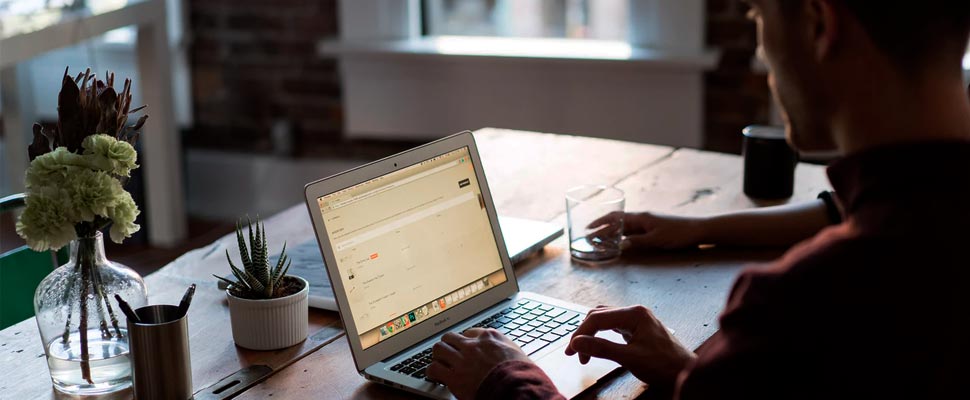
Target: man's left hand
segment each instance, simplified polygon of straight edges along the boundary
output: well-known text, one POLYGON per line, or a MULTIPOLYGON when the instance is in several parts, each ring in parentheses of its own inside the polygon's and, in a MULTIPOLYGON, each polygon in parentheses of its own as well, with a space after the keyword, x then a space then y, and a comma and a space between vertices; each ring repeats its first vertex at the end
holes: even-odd
POLYGON ((433 346, 433 362, 427 369, 427 376, 431 379, 445 384, 458 399, 473 399, 479 387, 494 367, 505 361, 518 360, 531 362, 526 354, 511 340, 494 329, 472 328, 460 334, 448 333, 442 336, 442 341, 433 346))

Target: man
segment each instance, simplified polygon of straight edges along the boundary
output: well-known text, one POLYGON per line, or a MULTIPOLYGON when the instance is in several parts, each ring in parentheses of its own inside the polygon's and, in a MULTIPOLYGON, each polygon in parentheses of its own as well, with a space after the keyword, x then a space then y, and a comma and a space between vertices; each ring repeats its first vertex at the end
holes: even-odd
MULTIPOLYGON (((970 37, 970 1, 750 0, 752 18, 757 22, 761 56, 769 67, 771 90, 785 112, 788 140, 799 151, 839 150, 845 157, 828 168, 830 180, 841 200, 845 222, 822 230, 772 263, 747 270, 738 279, 720 320, 720 330, 696 355, 679 344, 646 307, 599 308, 591 312, 574 335, 566 354, 577 354, 583 362, 594 356, 615 360, 652 387, 670 388, 675 398, 970 398, 970 387, 961 383, 970 371, 970 342, 962 329, 970 304, 966 289, 970 276, 970 258, 966 250, 970 220, 970 105, 962 81, 961 61, 970 37), (611 343, 593 336, 604 329, 623 332, 626 344, 611 343)), ((448 334, 434 348, 434 361, 427 375, 448 385, 458 398, 559 398, 553 385, 510 340, 492 330, 472 330, 462 335, 448 334)), ((649 217, 630 215, 642 234, 649 217)))

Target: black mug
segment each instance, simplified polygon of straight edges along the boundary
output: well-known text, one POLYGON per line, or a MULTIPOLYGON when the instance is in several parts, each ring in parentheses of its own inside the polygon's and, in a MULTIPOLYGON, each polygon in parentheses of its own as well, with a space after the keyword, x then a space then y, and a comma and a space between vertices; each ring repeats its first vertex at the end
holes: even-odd
POLYGON ((786 141, 784 128, 778 127, 753 125, 746 127, 743 131, 744 138, 743 149, 744 164, 743 185, 743 190, 746 195, 752 198, 770 200, 785 199, 791 197, 793 193, 795 168, 798 162, 798 156, 786 141))

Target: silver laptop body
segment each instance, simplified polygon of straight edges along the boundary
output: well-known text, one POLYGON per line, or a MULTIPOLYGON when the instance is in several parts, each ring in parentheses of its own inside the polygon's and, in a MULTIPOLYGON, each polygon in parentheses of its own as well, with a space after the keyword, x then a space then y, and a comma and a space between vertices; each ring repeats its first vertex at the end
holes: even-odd
MULTIPOLYGON (((357 370, 370 380, 433 398, 453 398, 447 388, 426 379, 418 368, 428 362, 431 347, 445 332, 459 332, 474 326, 490 326, 514 337, 568 398, 576 395, 616 368, 616 363, 595 359, 585 366, 562 353, 571 333, 590 309, 586 307, 519 290, 472 133, 465 131, 405 152, 305 185, 306 201, 357 370)), ((621 342, 618 334, 602 332, 600 336, 621 342)))

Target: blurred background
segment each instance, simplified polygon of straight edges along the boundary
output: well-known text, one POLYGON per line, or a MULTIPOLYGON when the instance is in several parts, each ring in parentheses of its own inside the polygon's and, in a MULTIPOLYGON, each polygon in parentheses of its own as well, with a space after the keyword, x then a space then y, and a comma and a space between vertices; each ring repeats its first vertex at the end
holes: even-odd
MULTIPOLYGON (((766 71, 755 58, 756 27, 744 17, 748 8, 738 0, 0 0, 0 145, 4 159, 0 166, 0 196, 21 192, 30 122, 57 123, 56 99, 65 65, 75 74, 89 67, 100 75, 106 70, 135 81, 134 103, 148 102, 151 120, 166 121, 143 144, 143 162, 156 166, 154 176, 138 175, 130 188, 143 211, 141 236, 108 252, 144 273, 160 267, 186 250, 209 243, 232 229, 233 220, 245 214, 268 216, 301 202, 305 183, 461 130, 494 127, 582 135, 739 153, 744 125, 779 123, 766 82, 766 71)), ((23 244, 13 231, 13 216, 0 218, 0 253, 23 244)))

